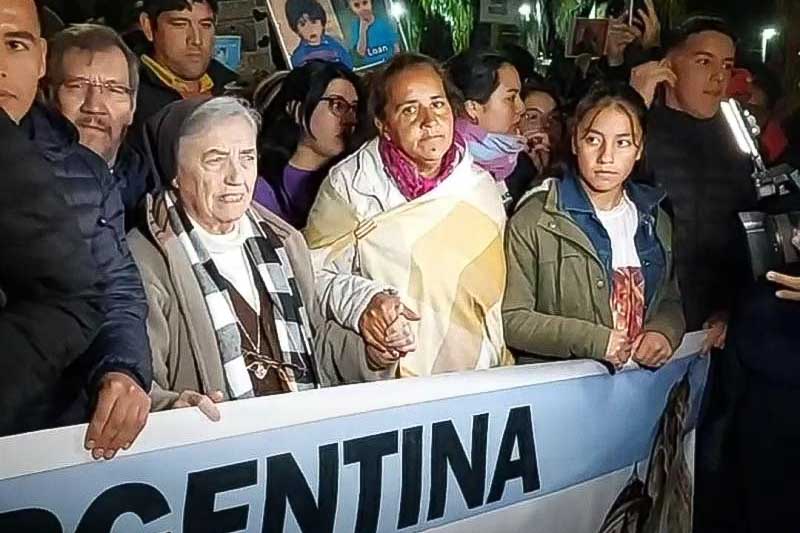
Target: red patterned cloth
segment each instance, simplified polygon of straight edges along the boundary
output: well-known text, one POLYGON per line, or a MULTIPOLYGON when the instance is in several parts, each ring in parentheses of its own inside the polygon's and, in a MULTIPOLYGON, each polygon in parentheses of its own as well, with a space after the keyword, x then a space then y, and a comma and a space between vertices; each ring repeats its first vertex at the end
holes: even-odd
POLYGON ((611 306, 615 330, 627 332, 628 339, 635 340, 643 331, 645 300, 645 281, 641 268, 633 267, 616 268, 613 274, 613 288, 611 296, 611 306))
POLYGON ((451 175, 454 169, 464 156, 465 148, 464 140, 455 131, 453 142, 450 148, 444 155, 440 169, 436 176, 426 178, 420 175, 416 166, 402 150, 391 140, 381 137, 378 146, 380 155, 387 173, 394 181, 400 191, 407 200, 411 201, 432 190, 451 175))

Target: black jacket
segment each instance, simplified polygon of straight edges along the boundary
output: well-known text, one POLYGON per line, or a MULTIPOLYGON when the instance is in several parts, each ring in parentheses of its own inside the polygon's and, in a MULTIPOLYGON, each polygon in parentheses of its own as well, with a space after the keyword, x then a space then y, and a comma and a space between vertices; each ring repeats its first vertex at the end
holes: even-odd
POLYGON ((739 152, 721 114, 711 120, 697 120, 687 114, 671 110, 663 106, 653 106, 648 117, 648 136, 646 144, 646 168, 649 179, 666 190, 674 217, 674 247, 677 270, 689 331, 700 329, 713 312, 730 309, 739 287, 744 286, 749 272, 747 257, 737 213, 752 208, 755 203, 755 194, 751 179, 752 165, 748 157, 739 152))
POLYGON ((0 110, 0 137, 4 146, 0 153, 0 290, 0 396, 0 436, 53 426, 64 408, 65 371, 89 346, 102 322, 102 309, 96 284, 99 276, 87 246, 80 233, 74 212, 66 204, 61 186, 44 160, 22 130, 0 110))
POLYGON ((127 373, 136 379, 145 390, 149 390, 152 382, 152 364, 146 325, 148 307, 140 276, 127 245, 125 236, 124 209, 120 193, 121 185, 102 158, 79 144, 77 131, 69 121, 56 112, 35 106, 24 120, 22 125, 50 164, 64 191, 67 202, 75 211, 83 238, 90 247, 93 258, 101 274, 100 286, 105 320, 95 340, 73 369, 76 379, 91 394, 98 379, 108 371, 118 371, 127 373))
MULTIPOLYGON (((143 64, 140 68, 140 84, 137 96, 137 106, 133 124, 130 130, 131 140, 137 147, 141 147, 141 134, 147 120, 170 103, 182 99, 180 93, 163 83, 150 68, 143 64)), ((225 86, 238 80, 238 75, 216 60, 212 60, 207 71, 214 83, 212 94, 218 96, 224 94, 225 86)))

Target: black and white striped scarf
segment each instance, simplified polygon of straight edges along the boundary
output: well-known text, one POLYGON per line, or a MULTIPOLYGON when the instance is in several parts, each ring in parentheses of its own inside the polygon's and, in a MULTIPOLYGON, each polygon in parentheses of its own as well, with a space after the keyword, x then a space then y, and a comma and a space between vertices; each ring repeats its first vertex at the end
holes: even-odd
MULTIPOLYGON (((248 210, 247 215, 257 236, 248 238, 244 244, 252 261, 257 264, 252 265, 266 288, 273 303, 276 330, 281 351, 281 365, 279 374, 291 391, 306 390, 316 387, 318 382, 313 362, 309 321, 288 256, 280 240, 261 218, 253 210, 248 210)), ((241 347, 241 339, 236 317, 228 290, 228 282, 220 274, 212 258, 186 216, 176 206, 177 202, 172 192, 167 192, 165 196, 169 223, 187 255, 202 292, 216 335, 229 395, 233 399, 249 398, 254 396, 252 383, 241 347)))

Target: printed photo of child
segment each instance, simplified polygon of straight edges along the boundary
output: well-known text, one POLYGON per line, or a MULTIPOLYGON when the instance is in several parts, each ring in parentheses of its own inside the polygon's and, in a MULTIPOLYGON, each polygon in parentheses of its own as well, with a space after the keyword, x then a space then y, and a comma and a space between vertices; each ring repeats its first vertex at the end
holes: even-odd
MULTIPOLYGON (((344 0, 355 18, 351 25, 349 36, 349 46, 356 58, 356 66, 363 66, 379 64, 387 61, 400 51, 400 40, 384 4, 378 14, 374 9, 373 0, 344 0)), ((381 2, 384 0, 375 0, 381 2)))
POLYGON ((290 56, 290 64, 292 68, 300 66, 313 59, 344 63, 349 68, 353 69, 353 57, 337 39, 327 34, 328 14, 318 0, 286 0, 285 7, 285 17, 290 28, 301 40, 290 56))

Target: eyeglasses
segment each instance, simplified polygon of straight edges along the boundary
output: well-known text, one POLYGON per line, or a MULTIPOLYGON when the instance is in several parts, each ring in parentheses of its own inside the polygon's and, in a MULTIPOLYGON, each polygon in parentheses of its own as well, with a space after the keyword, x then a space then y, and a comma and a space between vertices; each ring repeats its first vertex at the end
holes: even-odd
POLYGON ((324 101, 327 103, 330 110, 333 114, 339 118, 353 118, 357 115, 358 105, 357 103, 352 104, 348 102, 343 98, 338 96, 328 96, 320 99, 320 101, 324 101))
POLYGON ((108 94, 112 98, 116 100, 128 100, 132 95, 133 89, 122 84, 111 82, 104 82, 94 81, 82 78, 77 78, 68 80, 62 83, 61 87, 70 94, 77 97, 84 97, 88 94, 90 87, 96 88, 102 93, 108 94))

